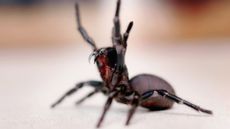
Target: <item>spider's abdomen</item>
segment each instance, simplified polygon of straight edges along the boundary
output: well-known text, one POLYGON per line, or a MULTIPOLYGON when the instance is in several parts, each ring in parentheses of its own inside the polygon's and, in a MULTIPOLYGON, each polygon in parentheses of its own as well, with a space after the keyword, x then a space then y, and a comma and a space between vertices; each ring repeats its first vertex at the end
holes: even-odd
MULTIPOLYGON (((141 74, 134 77, 130 80, 130 86, 137 92, 141 95, 146 92, 150 90, 165 90, 172 94, 175 94, 175 92, 171 85, 161 78, 150 74, 141 74)), ((158 110, 167 109, 172 107, 173 103, 172 101, 159 95, 156 92, 151 98, 141 103, 141 106, 147 108, 151 110, 158 110)))

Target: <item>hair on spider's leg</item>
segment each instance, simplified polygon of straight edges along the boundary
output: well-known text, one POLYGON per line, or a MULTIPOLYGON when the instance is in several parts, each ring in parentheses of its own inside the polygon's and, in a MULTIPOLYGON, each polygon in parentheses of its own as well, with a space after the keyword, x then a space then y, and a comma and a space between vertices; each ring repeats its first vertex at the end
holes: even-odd
POLYGON ((86 84, 91 86, 95 88, 95 89, 99 89, 102 88, 102 82, 98 81, 94 81, 90 80, 92 81, 81 82, 77 84, 76 85, 76 86, 67 91, 64 95, 59 98, 55 103, 51 105, 51 108, 53 108, 60 104, 67 96, 69 96, 78 91, 78 89, 82 88, 85 84, 86 86, 86 84))
POLYGON ((98 90, 95 90, 89 93, 84 97, 77 101, 76 104, 78 105, 85 101, 87 99, 91 97, 97 93, 98 93, 98 90))
POLYGON ((102 122, 103 122, 104 118, 112 103, 114 97, 117 95, 118 91, 113 91, 109 94, 109 98, 108 98, 104 107, 103 112, 98 122, 96 127, 99 128, 100 127, 102 122))
POLYGON ((94 41, 88 34, 84 27, 82 26, 80 16, 80 12, 78 3, 75 4, 76 18, 78 29, 82 36, 84 40, 92 46, 93 50, 97 50, 97 47, 94 41))

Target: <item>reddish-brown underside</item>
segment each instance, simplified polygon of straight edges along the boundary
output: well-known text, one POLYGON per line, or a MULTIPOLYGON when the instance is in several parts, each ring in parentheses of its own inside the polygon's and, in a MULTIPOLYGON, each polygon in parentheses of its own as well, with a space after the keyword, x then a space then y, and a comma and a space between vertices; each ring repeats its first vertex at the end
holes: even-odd
POLYGON ((99 68, 100 74, 103 80, 107 82, 107 80, 109 80, 111 72, 111 68, 107 65, 108 63, 108 62, 107 58, 103 55, 99 57, 98 56, 97 62, 99 66, 99 68))

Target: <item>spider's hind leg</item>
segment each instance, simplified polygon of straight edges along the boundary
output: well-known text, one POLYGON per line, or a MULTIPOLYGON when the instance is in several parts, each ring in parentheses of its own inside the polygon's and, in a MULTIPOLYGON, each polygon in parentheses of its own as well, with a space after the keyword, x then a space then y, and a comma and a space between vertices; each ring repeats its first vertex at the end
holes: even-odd
POLYGON ((199 106, 194 104, 179 97, 173 94, 172 94, 165 90, 152 90, 148 91, 142 94, 142 96, 146 99, 150 97, 155 93, 153 92, 157 92, 160 95, 167 98, 168 99, 173 101, 179 104, 183 104, 197 111, 198 111, 209 114, 213 114, 211 110, 209 110, 202 108, 199 106))

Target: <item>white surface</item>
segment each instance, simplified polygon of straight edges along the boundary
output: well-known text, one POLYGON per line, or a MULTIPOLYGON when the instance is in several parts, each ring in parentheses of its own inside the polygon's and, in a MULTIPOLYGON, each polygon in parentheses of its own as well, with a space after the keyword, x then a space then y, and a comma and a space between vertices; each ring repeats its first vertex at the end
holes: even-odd
MULTIPOLYGON (((76 83, 84 80, 93 79, 100 79, 96 68, 93 63, 89 64, 87 60, 88 56, 91 52, 89 46, 85 45, 84 48, 68 48, 60 51, 55 50, 19 51, 0 51, 0 58, 0 127, 2 129, 87 129, 94 128, 101 113, 106 99, 102 94, 89 99, 80 106, 75 106, 74 102, 90 91, 89 87, 84 88, 75 95, 69 98, 52 111, 49 107, 53 102, 76 83)), ((145 109, 139 108, 132 120, 130 126, 126 127, 124 125, 129 107, 114 102, 102 125, 102 128, 111 129, 123 128, 138 129, 143 128, 166 129, 170 128, 175 129, 221 129, 226 129, 230 127, 230 103, 229 99, 230 81, 230 46, 227 42, 222 44, 192 45, 177 45, 173 46, 169 45, 155 46, 149 47, 150 44, 135 46, 130 45, 126 58, 129 71, 131 77, 139 73, 145 72, 159 75, 164 78, 173 85, 178 95, 179 96, 203 107, 213 110, 214 115, 210 116, 205 114, 199 113, 185 106, 175 104, 173 108, 165 111, 149 112, 145 109)))

